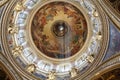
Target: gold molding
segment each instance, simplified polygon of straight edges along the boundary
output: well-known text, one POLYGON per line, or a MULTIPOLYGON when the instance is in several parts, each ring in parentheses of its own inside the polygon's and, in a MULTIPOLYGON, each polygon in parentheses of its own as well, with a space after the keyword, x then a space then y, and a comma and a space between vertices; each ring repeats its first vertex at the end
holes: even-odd
POLYGON ((88 79, 88 77, 93 80, 96 78, 100 77, 101 75, 111 70, 118 68, 120 68, 120 64, 119 61, 120 63, 119 57, 120 59, 120 52, 119 52, 115 55, 114 55, 104 62, 95 68, 92 72, 93 73, 90 73, 87 77, 88 79))
POLYGON ((117 64, 109 68, 99 72, 96 74, 95 75, 95 76, 90 79, 93 80, 94 80, 101 77, 102 79, 103 77, 101 76, 108 72, 112 71, 112 70, 120 68, 120 64, 117 64))
POLYGON ((0 7, 7 3, 9 0, 3 0, 1 1, 0 2, 0 7))
POLYGON ((107 15, 112 21, 112 23, 113 21, 119 30, 120 30, 120 14, 110 5, 108 1, 104 0, 98 0, 94 1, 99 3, 100 6, 101 4, 101 9, 102 7, 104 11, 107 15))

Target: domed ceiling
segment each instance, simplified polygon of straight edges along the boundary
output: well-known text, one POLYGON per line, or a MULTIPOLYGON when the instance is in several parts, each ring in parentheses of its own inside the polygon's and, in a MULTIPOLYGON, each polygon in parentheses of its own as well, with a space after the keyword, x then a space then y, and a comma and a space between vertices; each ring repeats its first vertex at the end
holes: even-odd
POLYGON ((41 52, 50 57, 55 58, 66 58, 72 56, 78 52, 81 49, 85 42, 87 35, 87 26, 85 18, 81 12, 78 8, 69 3, 63 2, 51 2, 53 3, 49 3, 40 8, 35 15, 32 22, 31 29, 32 38, 35 45, 41 52))
POLYGON ((92 65, 94 66, 98 64, 98 63, 102 58, 104 52, 107 45, 108 29, 106 21, 104 14, 100 13, 101 9, 97 8, 95 4, 95 3, 89 0, 24 0, 20 2, 15 2, 18 0, 12 2, 15 4, 11 3, 12 7, 9 7, 9 11, 5 13, 5 14, 8 19, 9 20, 4 20, 3 24, 7 26, 2 28, 3 30, 4 35, 1 35, 4 39, 3 43, 6 50, 5 51, 9 53, 8 56, 11 60, 12 64, 16 64, 15 65, 14 67, 18 68, 19 72, 25 75, 29 75, 32 74, 32 78, 34 79, 39 78, 43 80, 60 80, 64 79, 66 80, 80 75, 86 71, 90 71, 93 68, 92 65), (9 15, 7 14, 10 13, 9 15))

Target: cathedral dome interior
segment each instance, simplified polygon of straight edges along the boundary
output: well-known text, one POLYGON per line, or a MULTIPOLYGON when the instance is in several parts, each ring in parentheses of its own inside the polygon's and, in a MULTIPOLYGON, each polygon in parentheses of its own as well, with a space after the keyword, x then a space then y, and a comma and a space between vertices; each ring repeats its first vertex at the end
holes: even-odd
POLYGON ((120 0, 0 0, 0 80, 119 80, 120 76, 120 35, 120 0))

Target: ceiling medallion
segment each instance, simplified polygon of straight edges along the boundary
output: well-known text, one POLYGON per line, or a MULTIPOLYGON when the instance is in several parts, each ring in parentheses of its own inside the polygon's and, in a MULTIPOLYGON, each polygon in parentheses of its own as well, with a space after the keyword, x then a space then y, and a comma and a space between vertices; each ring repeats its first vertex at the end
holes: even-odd
POLYGON ((36 47, 44 54, 52 58, 62 59, 63 58, 67 58, 72 56, 78 52, 83 46, 85 42, 87 35, 88 30, 87 27, 87 23, 84 16, 83 15, 80 10, 71 4, 70 3, 60 2, 51 2, 53 3, 49 3, 43 6, 36 12, 32 21, 31 29, 31 33, 33 41, 36 47))
POLYGON ((54 77, 58 79, 69 79, 70 77, 70 71, 72 76, 72 77, 76 76, 76 73, 78 73, 93 62, 98 53, 99 53, 103 36, 102 26, 99 14, 97 10, 93 4, 88 0, 65 0, 67 1, 61 0, 56 0, 52 1, 52 0, 47 1, 43 0, 26 0, 18 6, 18 4, 16 5, 12 15, 10 19, 12 19, 10 21, 13 25, 8 27, 8 39, 9 49, 10 49, 13 56, 19 64, 29 72, 36 76, 37 77, 46 79, 47 78, 49 73, 50 73, 53 69, 55 74, 54 77), (74 68, 76 70, 71 70, 74 68))

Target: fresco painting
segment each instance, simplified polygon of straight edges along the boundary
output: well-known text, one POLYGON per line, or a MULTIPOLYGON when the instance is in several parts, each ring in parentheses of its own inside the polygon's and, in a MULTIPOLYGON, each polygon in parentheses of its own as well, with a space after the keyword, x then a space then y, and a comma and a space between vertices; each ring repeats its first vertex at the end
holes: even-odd
POLYGON ((32 38, 34 43, 38 50, 47 56, 48 56, 52 58, 59 58, 57 59, 67 58, 72 56, 78 52, 83 46, 86 40, 87 34, 88 32, 87 23, 84 16, 83 15, 78 8, 71 4, 62 2, 53 2, 48 4, 47 4, 40 8, 36 13, 32 21, 31 30, 32 38))
POLYGON ((120 52, 120 36, 119 38, 120 34, 120 33, 113 23, 110 23, 110 30, 109 43, 107 52, 105 57, 104 60, 106 60, 111 57, 111 56, 120 52))

